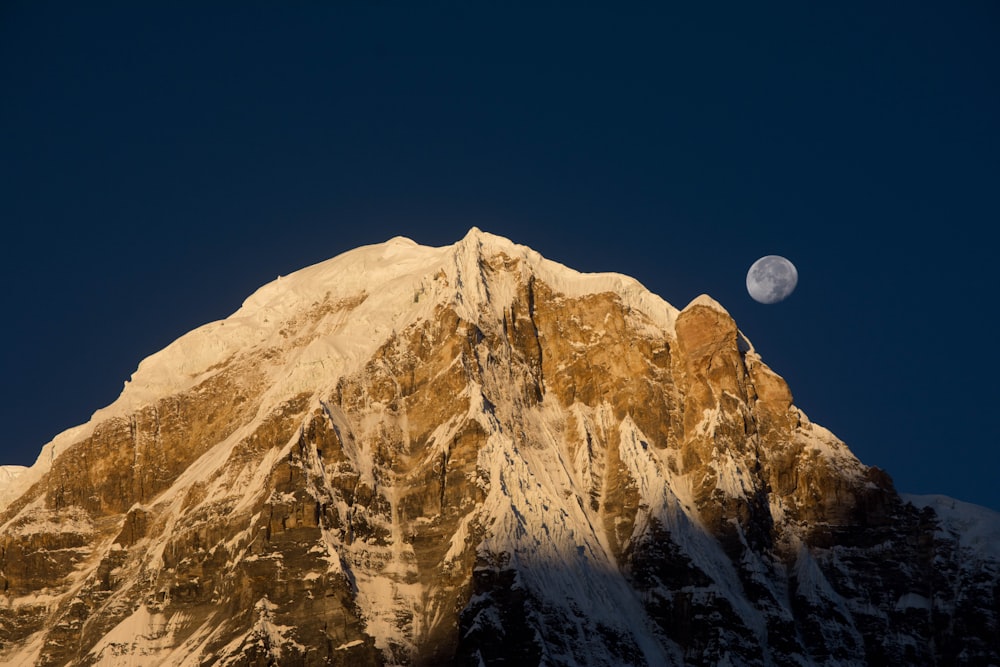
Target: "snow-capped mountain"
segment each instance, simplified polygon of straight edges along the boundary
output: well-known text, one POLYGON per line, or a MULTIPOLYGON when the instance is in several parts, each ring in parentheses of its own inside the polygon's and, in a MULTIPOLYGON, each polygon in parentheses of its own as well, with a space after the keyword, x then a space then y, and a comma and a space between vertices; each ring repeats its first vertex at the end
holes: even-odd
POLYGON ((703 295, 679 311, 625 275, 577 273, 510 241, 475 230, 452 246, 431 249, 402 238, 352 251, 267 284, 227 319, 202 326, 142 362, 117 401, 46 445, 35 465, 0 483, 0 665, 907 665, 1000 663, 1000 561, 996 513, 940 497, 899 497, 885 472, 862 465, 843 443, 796 408, 786 383, 765 364, 722 306, 703 295))

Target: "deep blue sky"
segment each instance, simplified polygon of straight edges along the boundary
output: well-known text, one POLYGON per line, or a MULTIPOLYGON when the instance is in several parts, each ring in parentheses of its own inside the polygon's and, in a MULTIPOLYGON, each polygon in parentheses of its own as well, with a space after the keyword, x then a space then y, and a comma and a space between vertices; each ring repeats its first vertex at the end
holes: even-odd
POLYGON ((354 247, 402 234, 429 246, 453 243, 472 225, 512 238, 578 270, 627 272, 678 307, 708 292, 728 309, 771 367, 788 380, 799 408, 847 442, 863 462, 887 469, 902 491, 945 494, 1000 509, 998 388, 996 228, 1000 218, 1000 4, 984 2, 686 3, 697 7, 624 9, 613 2, 510 7, 453 3, 406 10, 394 3, 201 3, 86 3, 6 2, 0 5, 0 212, 4 306, 0 340, 0 463, 31 464, 44 442, 114 400, 140 360, 196 326, 228 315, 258 286, 354 247), (799 266, 800 286, 788 301, 772 306, 757 305, 744 291, 745 270, 762 254, 784 254, 799 266))

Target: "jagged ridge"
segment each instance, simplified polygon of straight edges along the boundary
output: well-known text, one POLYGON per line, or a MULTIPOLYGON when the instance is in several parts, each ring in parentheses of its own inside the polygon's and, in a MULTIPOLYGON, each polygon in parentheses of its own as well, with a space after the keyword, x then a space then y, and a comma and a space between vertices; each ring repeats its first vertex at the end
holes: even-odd
POLYGON ((0 642, 10 664, 489 664, 503 660, 527 664, 921 664, 997 660, 998 573, 995 550, 965 550, 930 510, 902 501, 884 472, 862 465, 841 442, 798 410, 784 381, 767 367, 721 305, 704 295, 679 312, 625 275, 576 273, 509 241, 474 229, 455 246, 428 249, 403 238, 355 250, 262 287, 231 317, 195 330, 143 362, 116 402, 46 446, 35 466, 9 483, 2 524, 0 642))

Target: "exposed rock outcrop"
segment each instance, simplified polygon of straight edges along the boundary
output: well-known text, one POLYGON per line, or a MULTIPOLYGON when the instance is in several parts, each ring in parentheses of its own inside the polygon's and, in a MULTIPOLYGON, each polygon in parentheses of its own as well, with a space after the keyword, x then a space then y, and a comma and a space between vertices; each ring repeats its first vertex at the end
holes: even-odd
POLYGON ((348 253, 262 288, 232 318, 198 329, 143 363, 118 401, 45 449, 36 467, 13 481, 0 520, 0 658, 13 664, 428 665, 464 664, 631 665, 985 664, 1000 660, 1000 565, 994 549, 967 549, 934 510, 900 499, 886 473, 859 463, 846 446, 795 408, 787 383, 766 366, 720 304, 701 296, 679 312, 622 275, 580 275, 505 240, 474 230, 454 247, 425 249, 401 238, 348 253))

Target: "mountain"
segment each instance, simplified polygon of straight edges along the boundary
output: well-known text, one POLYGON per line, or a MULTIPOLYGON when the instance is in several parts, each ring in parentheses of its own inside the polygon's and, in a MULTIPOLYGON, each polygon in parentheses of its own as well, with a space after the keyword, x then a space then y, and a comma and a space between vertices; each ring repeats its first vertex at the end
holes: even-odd
POLYGON ((0 465, 0 494, 4 494, 6 489, 12 485, 15 481, 27 468, 23 466, 11 465, 0 465))
POLYGON ((474 230, 455 245, 430 249, 403 238, 357 249, 284 277, 257 290, 232 317, 200 327, 143 361, 116 401, 45 446, 35 465, 8 480, 0 493, 0 663, 14 665, 911 665, 1000 663, 1000 566, 995 513, 940 497, 900 497, 886 472, 862 464, 842 442, 795 407, 787 384, 767 366, 721 305, 703 295, 679 311, 625 275, 577 273, 505 239, 474 230))

